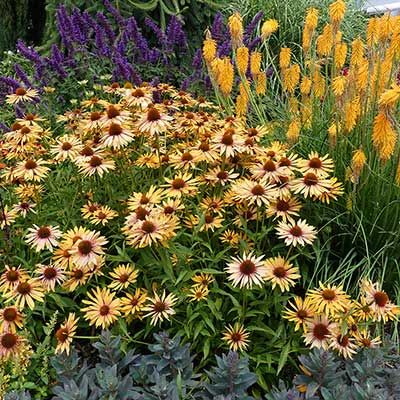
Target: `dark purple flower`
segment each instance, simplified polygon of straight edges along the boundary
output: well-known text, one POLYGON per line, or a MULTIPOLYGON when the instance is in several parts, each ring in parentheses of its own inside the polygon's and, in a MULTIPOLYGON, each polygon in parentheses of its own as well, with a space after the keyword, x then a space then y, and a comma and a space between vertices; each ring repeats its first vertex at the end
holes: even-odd
POLYGON ((105 15, 101 12, 97 12, 96 17, 98 21, 104 30, 106 36, 109 43, 110 44, 114 43, 116 36, 113 29, 112 28, 110 23, 105 15))
POLYGON ((25 114, 24 110, 22 109, 22 105, 17 105, 15 109, 15 114, 17 118, 23 118, 25 114))
POLYGON ((267 68, 266 73, 267 78, 271 77, 274 73, 274 68, 271 66, 267 68))
MULTIPOLYGON (((154 104, 158 104, 162 102, 161 92, 159 90, 155 90, 154 92, 153 90, 153 102, 154 104)), ((159 83, 158 81, 157 85, 159 83)), ((157 86, 155 85, 154 85, 152 86, 157 86)))
POLYGON ((107 10, 108 11, 110 12, 119 26, 122 27, 125 25, 125 21, 124 19, 117 9, 114 8, 109 0, 104 0, 104 4, 107 10))
POLYGON ((203 65, 202 49, 197 49, 194 57, 192 63, 193 68, 197 71, 201 70, 203 65))
POLYGON ((60 4, 60 5, 57 9, 57 25, 61 38, 63 44, 68 48, 72 46, 72 38, 74 38, 73 26, 69 16, 68 16, 66 8, 64 4, 60 4))
POLYGON ((146 17, 144 21, 145 25, 151 29, 155 34, 157 38, 161 44, 164 44, 166 40, 165 34, 162 32, 161 28, 156 25, 153 21, 146 17))
POLYGON ((5 123, 0 122, 0 129, 3 133, 5 132, 9 132, 10 130, 11 129, 4 124, 5 123))
POLYGON ((252 36, 258 24, 263 17, 264 16, 264 12, 263 11, 259 11, 253 18, 252 20, 247 26, 244 33, 244 42, 247 46, 247 43, 251 40, 251 36, 252 36))
POLYGON ((210 31, 211 33, 212 38, 218 42, 221 42, 223 38, 223 33, 224 23, 223 16, 221 12, 218 12, 215 17, 210 31))
POLYGON ((65 58, 56 44, 53 44, 51 48, 51 56, 49 60, 48 61, 49 66, 56 72, 59 78, 63 79, 67 77, 67 74, 63 66, 65 62, 65 58))
POLYGON ((75 7, 72 12, 70 19, 72 27, 73 35, 75 41, 80 44, 84 44, 88 41, 87 40, 85 32, 87 33, 87 27, 84 22, 81 16, 79 9, 75 7))
POLYGON ((248 48, 250 52, 259 44, 261 43, 261 38, 260 36, 256 38, 247 45, 248 48))
POLYGON ((217 51, 218 57, 222 58, 228 56, 231 52, 231 40, 229 39, 227 40, 225 40, 218 49, 217 51))
POLYGON ((101 28, 99 24, 96 24, 95 29, 94 27, 95 35, 95 45, 98 51, 98 52, 101 56, 108 57, 111 55, 111 50, 106 46, 104 38, 105 34, 104 30, 101 28))
POLYGON ((8 89, 8 92, 15 92, 16 89, 21 86, 21 83, 12 78, 4 76, 0 76, 0 82, 4 84, 8 89))
POLYGON ((20 81, 24 83, 25 86, 29 88, 32 87, 32 84, 27 76, 19 64, 15 63, 14 66, 15 71, 17 76, 20 80, 20 81))
POLYGON ((26 46, 26 45, 23 41, 19 39, 17 42, 16 47, 20 54, 37 65, 43 65, 43 61, 41 57, 37 51, 30 47, 26 46))

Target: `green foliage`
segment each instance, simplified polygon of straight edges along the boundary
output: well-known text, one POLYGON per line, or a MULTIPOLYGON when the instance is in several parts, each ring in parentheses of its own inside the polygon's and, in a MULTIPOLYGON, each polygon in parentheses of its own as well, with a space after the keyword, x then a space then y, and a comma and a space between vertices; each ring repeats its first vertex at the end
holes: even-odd
POLYGON ((353 360, 339 358, 333 353, 316 349, 308 355, 299 357, 300 361, 309 374, 300 374, 295 377, 293 388, 289 389, 281 382, 279 387, 266 397, 269 400, 284 400, 288 399, 295 400, 365 400, 369 399, 388 400, 398 399, 400 395, 400 355, 391 346, 383 348, 375 348, 365 349, 356 355, 353 360), (304 392, 298 390, 298 386, 306 388, 304 392))

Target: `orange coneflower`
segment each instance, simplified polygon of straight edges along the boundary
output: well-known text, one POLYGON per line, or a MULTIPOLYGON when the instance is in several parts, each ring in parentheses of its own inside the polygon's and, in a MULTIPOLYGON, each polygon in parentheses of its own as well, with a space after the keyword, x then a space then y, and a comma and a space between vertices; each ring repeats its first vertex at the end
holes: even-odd
POLYGON ((110 170, 115 169, 115 162, 111 159, 107 159, 102 157, 98 155, 94 155, 87 160, 80 162, 78 166, 81 173, 85 176, 91 176, 97 173, 101 177, 110 170))
POLYGON ((153 97, 152 93, 149 89, 142 87, 141 87, 130 91, 124 98, 125 102, 128 107, 136 107, 140 109, 146 109, 153 101, 153 97))
POLYGON ((288 304, 291 308, 286 307, 282 317, 297 324, 295 326, 295 330, 296 332, 301 326, 305 332, 306 330, 306 324, 305 326, 306 321, 315 316, 315 307, 307 296, 304 300, 301 297, 297 296, 294 299, 294 304, 289 301, 288 304))
POLYGON ((249 342, 248 338, 250 334, 240 323, 236 323, 233 327, 230 325, 227 326, 222 339, 228 343, 230 350, 237 351, 245 351, 248 346, 249 342))
POLYGON ((161 185, 166 188, 165 190, 165 196, 172 197, 180 197, 183 195, 194 195, 197 191, 198 178, 192 177, 192 174, 184 172, 180 172, 174 178, 168 179, 170 178, 164 178, 167 184, 161 185))
POLYGON ((79 317, 75 317, 75 313, 69 313, 68 317, 63 323, 57 330, 55 334, 57 341, 57 345, 54 353, 61 353, 65 351, 68 356, 70 351, 70 347, 72 340, 76 333, 77 325, 79 317))
POLYGON ((85 299, 81 301, 88 306, 81 309, 82 312, 85 313, 84 318, 89 321, 89 325, 94 325, 97 327, 101 326, 103 329, 107 329, 111 324, 117 320, 120 315, 120 300, 114 298, 114 293, 106 288, 101 289, 97 287, 90 293, 88 293, 89 300, 85 299))
POLYGON ((257 181, 255 181, 248 179, 242 179, 234 184, 232 187, 232 190, 234 194, 234 199, 239 201, 243 200, 247 201, 249 205, 255 204, 259 207, 262 205, 269 205, 271 201, 277 196, 277 192, 274 186, 269 184, 267 180, 264 178, 257 181))
POLYGON ((355 336, 357 345, 362 348, 375 348, 379 347, 382 342, 380 336, 376 337, 372 339, 371 336, 370 332, 366 329, 360 329, 355 336))
POLYGON ((266 270, 264 275, 264 279, 272 283, 272 290, 278 285, 282 292, 290 290, 290 286, 294 286, 295 284, 294 280, 300 278, 299 269, 291 264, 282 257, 278 256, 278 257, 269 258, 264 262, 266 270))
POLYGON ((228 280, 232 281, 232 285, 235 286, 250 288, 254 285, 261 286, 264 282, 264 277, 267 271, 264 263, 262 260, 265 256, 256 257, 251 251, 248 255, 244 252, 242 257, 232 257, 232 262, 228 263, 224 270, 229 274, 228 280))
POLYGON ((29 277, 27 273, 21 266, 17 267, 11 267, 5 264, 5 270, 0 276, 0 290, 3 292, 7 292, 14 289, 20 282, 29 279, 29 277))
POLYGON ((191 278, 194 283, 193 286, 207 287, 214 281, 214 277, 210 274, 206 273, 201 273, 198 275, 196 275, 192 278, 191 278))
POLYGON ((13 306, 9 306, 4 308, 0 310, 0 332, 4 332, 9 331, 7 332, 15 333, 17 328, 21 329, 23 326, 23 315, 19 311, 17 307, 13 306))
POLYGON ((46 162, 41 159, 33 160, 34 159, 30 159, 19 162, 17 165, 14 172, 16 177, 21 178, 27 181, 39 181, 43 179, 48 175, 49 169, 46 162))
POLYGON ((140 207, 145 206, 149 207, 154 205, 158 205, 164 197, 164 189, 155 187, 157 186, 152 185, 146 192, 135 192, 129 197, 127 202, 129 210, 133 211, 140 207))
POLYGON ((19 353, 22 349, 21 343, 27 339, 23 339, 14 333, 9 332, 5 332, 0 335, 0 359, 5 358, 3 359, 7 359, 11 356, 14 356, 19 353))
POLYGON ((46 265, 38 264, 35 272, 39 275, 38 279, 42 282, 43 287, 48 291, 55 291, 55 284, 61 284, 66 278, 64 269, 60 266, 46 265))
POLYGON ((200 302, 199 301, 207 299, 207 297, 209 293, 209 289, 207 287, 195 285, 190 288, 189 292, 187 295, 188 298, 190 298, 189 302, 196 301, 200 302))
POLYGON ((6 299, 6 303, 13 300, 16 307, 20 309, 24 309, 26 303, 31 310, 33 310, 35 306, 35 300, 39 302, 43 302, 44 298, 44 294, 43 287, 41 283, 38 279, 31 279, 19 282, 12 291, 7 292, 2 295, 6 299))
POLYGON ((224 155, 227 157, 234 157, 238 153, 242 152, 244 149, 244 140, 243 136, 239 131, 232 128, 228 128, 213 137, 212 142, 213 142, 212 149, 218 151, 221 156, 224 155))
POLYGON ((296 222, 280 222, 277 228, 276 228, 279 238, 285 239, 285 243, 287 246, 291 245, 295 246, 299 244, 303 246, 307 244, 311 244, 316 237, 316 233, 315 228, 307 224, 305 220, 299 220, 296 222))
POLYGON ((33 225, 33 228, 29 228, 28 231, 29 232, 25 240, 27 244, 28 244, 38 252, 44 249, 47 249, 52 252, 53 250, 53 245, 55 248, 58 244, 58 240, 62 233, 57 226, 41 226, 33 225))
POLYGON ((222 167, 216 167, 216 168, 209 170, 204 176, 204 181, 209 182, 214 186, 214 185, 219 184, 223 186, 224 186, 229 183, 234 181, 239 175, 239 173, 234 172, 234 169, 232 169, 228 170, 222 167))
POLYGON ((326 350, 329 348, 329 340, 331 336, 332 330, 336 327, 324 316, 317 316, 311 320, 306 322, 306 328, 305 332, 303 336, 306 344, 312 346, 310 347, 322 348, 326 350))
POLYGON ((320 157, 317 152, 310 152, 308 159, 304 160, 300 160, 298 164, 300 170, 305 174, 310 172, 320 177, 324 177, 330 174, 333 170, 334 165, 333 164, 333 160, 327 155, 320 157))
POLYGON ((330 183, 327 179, 321 178, 317 175, 312 172, 307 172, 302 178, 296 179, 291 183, 292 190, 296 193, 300 193, 304 195, 305 198, 310 197, 317 198, 324 194, 328 192, 330 188, 330 183))
POLYGON ((121 308, 121 312, 123 312, 126 317, 131 315, 134 317, 141 317, 141 313, 143 309, 144 305, 147 300, 147 290, 140 288, 136 288, 134 294, 127 293, 124 297, 120 299, 121 308))
POLYGON ((38 97, 39 93, 36 89, 34 89, 30 88, 26 89, 22 87, 18 87, 13 94, 7 95, 6 98, 6 103, 9 104, 16 104, 20 102, 30 101, 38 97))
POLYGON ((114 104, 110 104, 105 111, 105 115, 102 116, 100 120, 103 125, 108 127, 110 125, 114 123, 117 124, 122 124, 127 123, 130 119, 130 112, 125 110, 121 110, 120 107, 114 104))
POLYGON ((83 286, 87 282, 90 277, 89 270, 88 272, 87 267, 75 267, 74 265, 68 273, 69 277, 63 284, 63 289, 64 287, 67 291, 72 292, 79 286, 83 286))
POLYGON ((138 275, 138 271, 132 266, 127 264, 122 264, 115 267, 111 273, 110 271, 110 276, 113 280, 109 286, 110 289, 118 291, 127 288, 131 284, 136 283, 138 275))
POLYGON ((107 206, 101 206, 98 210, 94 211, 93 214, 90 219, 90 222, 95 225, 100 224, 104 226, 105 225, 111 220, 117 216, 118 216, 118 213, 107 206))
POLYGON ((104 254, 103 246, 108 243, 107 239, 102 236, 101 237, 99 232, 93 231, 83 233, 70 250, 72 257, 72 262, 78 266, 87 266, 92 264, 96 264, 97 260, 97 256, 104 254))
POLYGON ((163 114, 160 110, 155 107, 149 107, 142 117, 135 123, 139 131, 141 132, 150 134, 152 136, 169 130, 171 127, 170 121, 172 121, 173 117, 163 114))
POLYGON ((151 317, 150 325, 155 325, 159 322, 162 322, 164 319, 169 320, 170 316, 176 313, 172 307, 176 304, 177 300, 176 296, 172 293, 166 295, 165 289, 160 297, 157 293, 154 293, 154 297, 148 297, 149 304, 142 308, 144 312, 148 312, 144 317, 151 317))
POLYGON ((275 218, 281 217, 284 222, 289 221, 294 222, 293 216, 299 217, 298 211, 301 209, 301 203, 294 197, 289 197, 287 198, 280 198, 272 200, 266 212, 267 216, 270 217, 275 216, 275 218))
POLYGON ((310 290, 307 295, 315 306, 316 310, 320 313, 324 313, 328 316, 332 316, 338 313, 343 312, 349 308, 350 303, 350 299, 348 295, 344 292, 342 286, 324 285, 320 282, 319 287, 321 288, 310 290))

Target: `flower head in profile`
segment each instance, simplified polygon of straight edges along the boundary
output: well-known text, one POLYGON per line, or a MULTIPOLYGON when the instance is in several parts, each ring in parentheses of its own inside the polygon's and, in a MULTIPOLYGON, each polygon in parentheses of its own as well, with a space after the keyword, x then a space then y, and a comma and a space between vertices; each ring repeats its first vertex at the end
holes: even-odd
POLYGON ((176 296, 172 293, 166 295, 165 289, 160 297, 157 293, 154 293, 153 297, 148 297, 148 303, 143 309, 144 312, 148 312, 143 317, 151 317, 150 325, 156 325, 159 321, 160 323, 164 320, 169 320, 170 316, 176 313, 172 307, 176 304, 177 300, 176 296))
POLYGON ((264 277, 267 271, 265 264, 262 260, 265 256, 256 257, 251 251, 249 254, 243 253, 243 257, 232 257, 232 262, 228 263, 225 272, 229 273, 228 280, 232 281, 232 285, 235 286, 250 288, 254 285, 261 286, 264 282, 264 277))
POLYGON ((68 317, 63 323, 57 330, 55 334, 57 341, 57 345, 55 351, 57 353, 67 352, 66 353, 68 356, 70 351, 70 347, 72 340, 76 333, 77 325, 79 317, 75 317, 75 313, 69 313, 68 317))
POLYGON ((120 315, 120 301, 113 296, 115 296, 113 292, 106 288, 101 289, 98 287, 91 292, 93 293, 88 293, 89 300, 85 299, 81 301, 88 306, 81 309, 84 314, 84 318, 89 321, 89 325, 94 325, 97 327, 101 326, 103 329, 107 329, 111 324, 117 320, 120 315))
POLYGON ((227 342, 230 349, 234 351, 243 351, 247 349, 249 342, 248 338, 250 334, 240 323, 235 323, 234 326, 228 325, 225 331, 222 339, 227 342))

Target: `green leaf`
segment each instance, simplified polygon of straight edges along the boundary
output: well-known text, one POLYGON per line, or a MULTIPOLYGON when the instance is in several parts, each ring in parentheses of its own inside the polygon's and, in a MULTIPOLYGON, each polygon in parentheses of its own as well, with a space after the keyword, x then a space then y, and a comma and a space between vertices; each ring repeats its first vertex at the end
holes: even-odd
POLYGON ((280 356, 278 364, 277 373, 275 374, 279 375, 280 372, 284 366, 288 358, 289 352, 290 352, 291 342, 289 341, 283 348, 281 353, 280 356))

